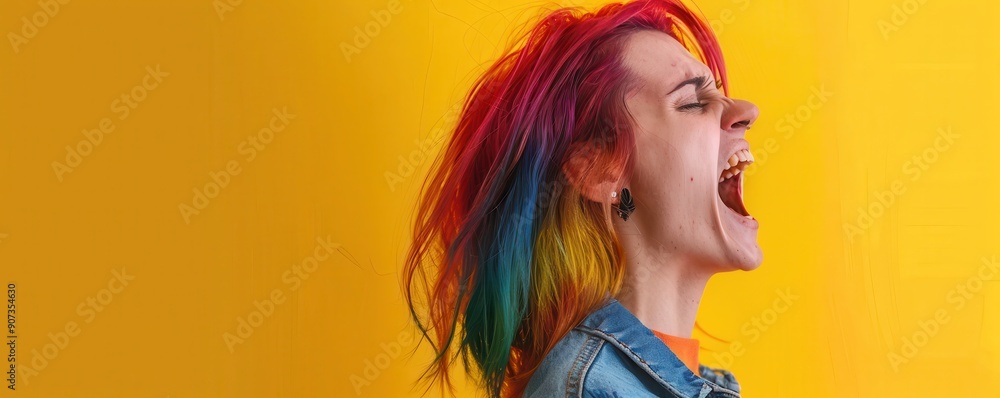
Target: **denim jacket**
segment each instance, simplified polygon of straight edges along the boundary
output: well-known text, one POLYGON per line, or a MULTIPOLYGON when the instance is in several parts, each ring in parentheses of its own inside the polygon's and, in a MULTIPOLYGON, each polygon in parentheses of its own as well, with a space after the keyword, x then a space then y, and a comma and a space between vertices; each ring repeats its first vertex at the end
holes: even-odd
POLYGON ((699 375, 695 375, 673 352, 629 311, 616 300, 611 299, 607 304, 592 313, 560 340, 548 354, 532 376, 525 390, 524 398, 577 397, 581 398, 616 397, 726 398, 738 398, 740 389, 733 375, 727 371, 699 365, 699 375))

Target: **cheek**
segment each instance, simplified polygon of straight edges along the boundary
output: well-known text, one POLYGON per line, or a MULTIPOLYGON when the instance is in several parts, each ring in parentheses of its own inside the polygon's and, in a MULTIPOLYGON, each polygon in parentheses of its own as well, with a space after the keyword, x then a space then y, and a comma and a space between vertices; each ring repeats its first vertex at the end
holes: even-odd
POLYGON ((720 134, 717 128, 713 129, 702 126, 696 126, 689 130, 689 133, 684 141, 685 148, 682 150, 694 159, 694 163, 700 168, 708 167, 714 170, 718 168, 716 160, 718 156, 720 143, 720 134))
POLYGON ((676 128, 674 133, 665 134, 664 140, 657 142, 649 143, 644 146, 636 146, 652 166, 651 169, 659 170, 661 177, 667 180, 683 180, 689 182, 692 177, 696 181, 709 179, 717 174, 718 140, 717 134, 713 137, 712 133, 701 130, 676 128))
POLYGON ((705 155, 691 150, 684 151, 673 147, 666 151, 655 145, 639 146, 633 178, 633 182, 643 204, 657 209, 657 218, 670 230, 681 228, 685 231, 700 230, 709 225, 712 206, 717 182, 712 180, 715 172, 708 169, 705 155))
POLYGON ((635 176, 646 184, 650 184, 659 191, 666 187, 675 188, 690 172, 689 168, 691 161, 687 153, 674 145, 676 143, 661 139, 644 142, 636 142, 635 176))
POLYGON ((663 193, 667 196, 672 197, 671 191, 681 190, 688 196, 696 196, 701 203, 705 201, 705 195, 713 193, 717 185, 719 133, 708 128, 706 123, 666 123, 657 133, 637 134, 636 141, 635 177, 655 190, 663 193))

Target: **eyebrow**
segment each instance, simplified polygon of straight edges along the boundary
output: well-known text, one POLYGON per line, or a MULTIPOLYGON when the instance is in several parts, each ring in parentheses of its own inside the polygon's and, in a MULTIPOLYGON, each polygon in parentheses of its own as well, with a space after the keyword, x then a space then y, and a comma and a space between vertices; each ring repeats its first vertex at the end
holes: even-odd
POLYGON ((693 85, 697 88, 707 87, 708 79, 706 76, 698 76, 686 80, 679 83, 674 89, 670 91, 667 95, 669 95, 683 87, 687 85, 693 85))

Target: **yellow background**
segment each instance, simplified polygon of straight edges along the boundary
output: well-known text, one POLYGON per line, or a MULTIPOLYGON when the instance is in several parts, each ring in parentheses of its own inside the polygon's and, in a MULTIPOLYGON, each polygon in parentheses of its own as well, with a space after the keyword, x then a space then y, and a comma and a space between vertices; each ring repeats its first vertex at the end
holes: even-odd
MULTIPOLYGON (((396 277, 409 237, 409 220, 416 192, 467 88, 516 27, 548 3, 519 0, 279 1, 178 1, 74 0, 62 5, 26 42, 10 42, 43 7, 37 1, 4 0, 0 18, 0 156, 0 280, 17 284, 18 367, 54 353, 39 370, 0 397, 179 397, 418 396, 411 384, 430 357, 424 344, 411 359, 405 354, 416 347, 396 277), (68 174, 52 168, 106 118, 115 126, 68 174), (197 214, 184 216, 181 209, 234 162, 238 170, 197 214), (247 140, 273 124, 275 108, 295 115, 250 161, 247 140), (280 298, 241 344, 225 340, 275 292, 280 298), (318 266, 295 286, 286 275, 313 258, 318 266), (119 99, 134 92, 146 96, 124 119, 119 99), (151 67, 167 74, 151 89, 139 88, 151 67), (88 314, 88 297, 111 302, 88 314), (133 279, 123 288, 114 278, 122 270, 133 279), (77 334, 60 341, 67 325, 76 325, 77 334), (400 173, 401 181, 388 183, 386 173, 400 173)), ((730 365, 748 397, 998 396, 1000 389, 1000 294, 996 279, 976 276, 983 260, 1000 255, 996 119, 1000 112, 1000 5, 992 1, 895 0, 849 1, 699 0, 698 5, 720 34, 735 96, 755 101, 762 113, 749 138, 759 161, 745 183, 747 206, 760 221, 765 263, 757 272, 719 275, 707 290, 698 323, 728 344, 701 335, 703 363, 730 365), (901 364, 889 358, 915 339, 922 344, 901 364), (873 217, 858 235, 845 233, 845 225, 858 226, 859 210, 873 217), (946 146, 935 138, 948 129, 958 137, 946 146), (913 156, 934 160, 914 173, 913 156), (960 297, 958 284, 979 288, 960 297), (903 188, 882 206, 893 185, 903 188)), ((459 396, 479 396, 459 382, 459 396)), ((593 7, 595 1, 558 3, 593 7)))

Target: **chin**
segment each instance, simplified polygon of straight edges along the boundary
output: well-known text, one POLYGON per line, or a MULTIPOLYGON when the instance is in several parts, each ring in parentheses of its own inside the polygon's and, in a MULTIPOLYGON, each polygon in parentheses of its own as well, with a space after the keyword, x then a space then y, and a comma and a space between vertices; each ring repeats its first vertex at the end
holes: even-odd
POLYGON ((750 245, 746 246, 745 248, 735 249, 734 260, 731 264, 731 267, 737 270, 747 271, 751 271, 759 268, 763 260, 763 251, 755 241, 750 245))

